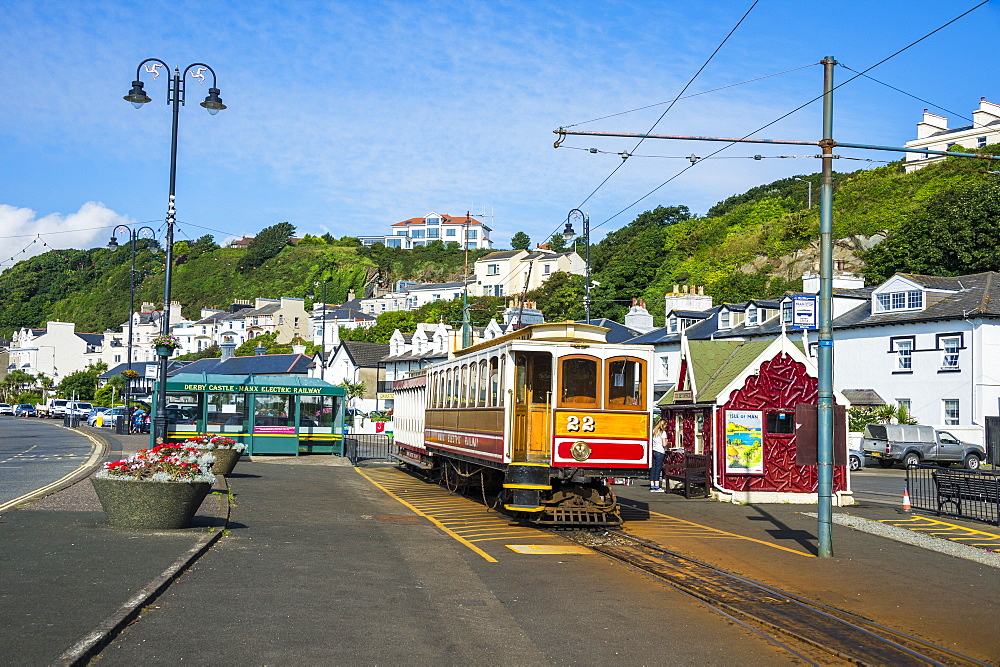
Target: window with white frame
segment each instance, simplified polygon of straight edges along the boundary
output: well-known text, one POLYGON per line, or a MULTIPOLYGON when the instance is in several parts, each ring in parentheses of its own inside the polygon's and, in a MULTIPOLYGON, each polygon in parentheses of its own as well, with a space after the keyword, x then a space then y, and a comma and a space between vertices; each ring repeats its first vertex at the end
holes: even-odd
POLYGON ((747 310, 747 320, 748 326, 756 326, 758 323, 758 311, 756 307, 751 306, 747 310))
POLYGON ((494 275, 499 275, 500 271, 500 264, 487 264, 487 275, 493 276, 494 275))
POLYGON ((660 357, 661 373, 663 378, 669 378, 669 357, 665 355, 660 357))
POLYGON ((677 333, 678 325, 678 321, 676 317, 672 316, 669 319, 669 327, 670 333, 677 333))
POLYGON ((907 398, 897 398, 896 401, 897 405, 905 410, 906 414, 912 416, 911 399, 907 398))
POLYGON ((719 328, 724 329, 730 328, 731 317, 731 313, 727 310, 720 311, 719 320, 719 328))
POLYGON ((900 339, 893 341, 896 354, 896 371, 912 371, 912 357, 914 340, 910 339, 900 339))
POLYGON ((943 399, 944 425, 959 425, 960 421, 960 404, 959 399, 943 399))
POLYGON ((457 230, 454 228, 446 228, 445 233, 446 237, 453 237, 457 236, 457 230))
POLYGON ((781 306, 782 314, 782 322, 790 325, 793 321, 793 305, 791 301, 784 301, 781 306))
POLYGON ((977 140, 977 147, 981 148, 985 146, 986 146, 987 139, 984 135, 983 137, 978 137, 977 140))
POLYGON ((477 230, 471 229, 469 230, 468 230, 466 238, 469 239, 477 239, 477 230))
POLYGON ((910 291, 891 292, 878 294, 875 304, 876 308, 876 312, 885 312, 922 309, 924 304, 923 297, 923 292, 919 290, 908 290, 910 291))
POLYGON ((940 338, 940 345, 943 352, 941 370, 959 370, 959 360, 961 345, 961 339, 958 335, 940 338))
POLYGON ((543 274, 548 276, 551 272, 551 265, 547 264, 543 265, 543 274))

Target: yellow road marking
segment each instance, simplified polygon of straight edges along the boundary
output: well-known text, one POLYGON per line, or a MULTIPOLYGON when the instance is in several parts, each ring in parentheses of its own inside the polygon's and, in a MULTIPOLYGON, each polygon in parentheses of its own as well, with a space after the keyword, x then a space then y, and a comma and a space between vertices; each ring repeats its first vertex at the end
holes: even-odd
POLYGON ((505 545, 510 549, 518 553, 536 555, 566 555, 570 554, 585 555, 593 555, 595 552, 586 547, 581 546, 567 545, 505 545))
POLYGON ((891 519, 882 519, 878 522, 941 538, 970 546, 989 548, 995 548, 1000 546, 1000 534, 992 533, 945 522, 938 519, 921 516, 913 516, 909 518, 891 519), (964 540, 984 539, 988 541, 970 543, 964 540))
POLYGON ((432 516, 423 512, 410 503, 404 500, 398 495, 389 490, 359 468, 354 468, 357 472, 367 479, 374 485, 416 513, 426 518, 456 540, 463 544, 481 556, 489 562, 498 562, 497 560, 478 547, 473 544, 450 529, 432 516))
MULTIPOLYGON (((696 528, 709 533, 700 535, 687 532, 678 536, 682 537, 713 538, 732 538, 753 542, 801 556, 810 557, 816 557, 811 554, 761 540, 720 530, 675 517, 649 510, 648 513, 651 517, 655 516, 680 525, 675 527, 670 525, 663 526, 640 524, 635 527, 641 529, 644 525, 654 530, 659 527, 669 529, 681 529, 696 528)), ((628 524, 626 524, 625 531, 630 533, 628 524)), ((623 511, 630 508, 623 506, 623 511)))

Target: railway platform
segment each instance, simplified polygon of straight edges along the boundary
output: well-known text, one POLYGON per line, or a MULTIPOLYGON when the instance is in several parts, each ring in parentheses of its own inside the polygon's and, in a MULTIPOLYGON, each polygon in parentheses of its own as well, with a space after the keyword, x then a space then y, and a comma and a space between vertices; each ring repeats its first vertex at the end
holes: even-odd
MULTIPOLYGON (((16 561, 8 548, 0 573, 0 651, 20 664, 72 664, 65 651, 96 630, 112 640, 99 657, 110 664, 176 661, 219 664, 263 662, 318 663, 336 657, 345 662, 485 661, 491 664, 539 664, 617 660, 625 664, 710 663, 788 664, 788 660, 718 616, 689 609, 683 622, 676 617, 680 593, 576 546, 557 531, 539 531, 484 509, 481 498, 465 498, 427 484, 391 466, 344 467, 325 457, 243 462, 229 481, 237 499, 227 536, 189 566, 182 558, 208 528, 157 534, 114 534, 101 526, 100 513, 80 484, 61 491, 38 505, 0 515, 0 543, 17 544, 16 561), (601 601, 596 611, 572 615, 562 600, 526 600, 555 572, 566 577, 564 590, 587 590, 601 601), (590 653, 564 646, 566 636, 586 637, 595 623, 616 625, 613 643, 601 632, 590 653), (109 618, 129 604, 146 613, 125 633, 106 624, 109 618), (204 628, 210 626, 212 636, 229 637, 225 657, 205 647, 204 628), (165 591, 154 599, 149 584, 178 564, 165 591), (418 632, 445 618, 456 620, 436 638, 418 632), (397 622, 401 608, 419 610, 402 626, 397 622), (25 561, 45 563, 48 571, 36 567, 27 581, 25 561), (447 656, 435 653, 431 638, 450 646, 447 656), (540 631, 557 627, 557 637, 540 631)), ((624 508, 627 533, 698 560, 818 602, 897 627, 991 664, 1000 660, 1000 642, 991 628, 1000 618, 1000 579, 994 566, 901 542, 890 527, 915 519, 889 507, 861 505, 836 509, 836 514, 888 527, 881 535, 835 524, 833 559, 817 559, 814 506, 788 505, 741 506, 649 492, 645 484, 614 487, 624 508)), ((981 533, 1000 532, 982 524, 942 520, 981 533)), ((114 449, 128 451, 130 443, 117 441, 114 449)))

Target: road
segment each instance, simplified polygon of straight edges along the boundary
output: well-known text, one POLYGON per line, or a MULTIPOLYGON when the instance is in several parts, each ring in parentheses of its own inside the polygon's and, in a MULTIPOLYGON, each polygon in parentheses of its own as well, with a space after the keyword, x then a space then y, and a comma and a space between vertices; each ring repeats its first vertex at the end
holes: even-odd
POLYGON ((89 464, 97 453, 97 443, 80 432, 61 427, 61 422, 35 419, 0 416, 0 510, 42 489, 73 475, 82 467, 89 464))

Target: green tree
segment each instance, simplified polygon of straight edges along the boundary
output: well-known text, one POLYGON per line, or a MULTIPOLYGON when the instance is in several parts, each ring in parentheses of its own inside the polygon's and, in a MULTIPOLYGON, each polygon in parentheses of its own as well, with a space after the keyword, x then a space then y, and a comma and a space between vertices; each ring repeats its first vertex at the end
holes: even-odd
POLYGON ((0 385, 0 396, 2 396, 4 402, 11 402, 14 397, 22 393, 36 381, 36 377, 20 369, 15 369, 6 375, 0 385))
POLYGON ((97 389, 98 377, 107 370, 107 364, 103 362, 98 362, 90 365, 85 369, 70 374, 63 378, 58 387, 58 394, 63 397, 69 398, 75 395, 78 399, 88 401, 93 400, 97 389))
POLYGON ((303 246, 308 246, 327 245, 327 241, 323 237, 319 236, 313 236, 307 233, 299 242, 298 245, 303 246))
POLYGON ((249 243, 243 258, 243 265, 249 268, 255 268, 261 266, 268 260, 276 256, 288 245, 295 232, 295 227, 286 221, 261 230, 249 243))
POLYGON ((531 244, 530 237, 523 231, 518 231, 511 237, 511 248, 517 250, 526 250, 530 248, 531 244))
POLYGON ((545 245, 555 252, 563 252, 566 248, 566 243, 565 238, 561 233, 556 233, 551 236, 545 245))
POLYGON ((210 253, 219 249, 219 246, 215 243, 213 235, 207 234, 198 238, 191 246, 191 250, 192 254, 199 255, 205 253, 210 253))
POLYGON ((899 272, 949 276, 1000 270, 1000 254, 997 250, 997 240, 1000 236, 1000 182, 994 179, 965 187, 943 191, 931 198, 924 207, 909 217, 908 222, 891 233, 888 238, 862 255, 866 263, 865 275, 871 281, 882 281, 899 272))
POLYGON ((337 385, 345 389, 345 395, 347 406, 350 407, 355 399, 363 398, 367 390, 367 388, 364 382, 353 382, 345 380, 337 385))
POLYGON ((556 272, 538 288, 528 293, 527 298, 536 302, 547 321, 552 322, 583 319, 585 312, 583 301, 585 286, 585 280, 583 276, 571 274, 567 272, 556 272))

